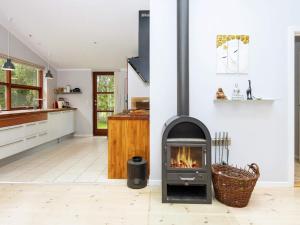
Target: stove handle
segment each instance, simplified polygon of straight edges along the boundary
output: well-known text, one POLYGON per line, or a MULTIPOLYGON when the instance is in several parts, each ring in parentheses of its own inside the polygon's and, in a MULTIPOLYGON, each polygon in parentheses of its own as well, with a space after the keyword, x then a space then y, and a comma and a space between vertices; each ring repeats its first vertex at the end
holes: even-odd
POLYGON ((179 180, 186 181, 193 181, 197 178, 196 177, 186 178, 182 177, 178 177, 181 179, 179 180))
POLYGON ((207 150, 205 148, 204 153, 204 165, 206 168, 207 162, 207 150))

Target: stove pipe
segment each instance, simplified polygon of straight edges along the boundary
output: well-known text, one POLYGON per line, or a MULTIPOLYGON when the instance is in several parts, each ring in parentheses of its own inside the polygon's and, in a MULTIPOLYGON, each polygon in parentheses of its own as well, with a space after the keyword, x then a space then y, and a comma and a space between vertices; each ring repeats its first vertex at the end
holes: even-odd
POLYGON ((189 114, 189 0, 177 0, 177 113, 179 117, 183 115, 188 116, 189 114))

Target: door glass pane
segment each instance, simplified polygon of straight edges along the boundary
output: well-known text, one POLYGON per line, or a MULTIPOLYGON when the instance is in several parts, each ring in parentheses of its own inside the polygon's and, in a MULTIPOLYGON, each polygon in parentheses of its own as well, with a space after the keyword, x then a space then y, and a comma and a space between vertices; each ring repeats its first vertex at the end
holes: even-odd
POLYGON ((6 98, 5 94, 6 90, 6 86, 2 85, 0 85, 0 105, 2 110, 5 109, 6 109, 6 100, 5 102, 6 98))
POLYGON ((4 64, 5 60, 4 59, 0 59, 0 82, 6 82, 6 75, 5 71, 4 71, 1 69, 3 64, 4 64))
POLYGON ((98 94, 97 97, 97 108, 98 110, 107 111, 113 111, 114 109, 114 94, 98 94))
POLYGON ((101 76, 97 76, 97 92, 114 92, 114 76, 112 75, 99 75, 101 76))
POLYGON ((107 117, 113 115, 113 113, 111 112, 98 112, 97 115, 97 129, 107 129, 107 117))
POLYGON ((32 86, 37 86, 39 85, 38 76, 38 69, 26 65, 20 64, 15 63, 15 69, 12 73, 12 83, 14 84, 18 84, 32 86))
POLYGON ((18 89, 12 88, 11 94, 12 96, 12 108, 25 107, 33 107, 35 103, 35 106, 39 105, 38 104, 38 102, 33 100, 38 98, 38 91, 36 90, 32 90, 18 89))
POLYGON ((171 157, 170 162, 170 167, 173 168, 201 168, 202 166, 202 149, 203 148, 199 147, 177 146, 175 147, 171 147, 171 151, 170 156, 171 157))

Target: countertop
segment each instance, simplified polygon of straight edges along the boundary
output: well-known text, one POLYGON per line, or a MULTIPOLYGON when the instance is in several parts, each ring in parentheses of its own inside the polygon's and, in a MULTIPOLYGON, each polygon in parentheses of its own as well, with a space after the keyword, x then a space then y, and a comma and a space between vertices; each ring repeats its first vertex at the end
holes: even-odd
POLYGON ((109 120, 139 120, 149 120, 149 113, 145 112, 140 113, 142 112, 137 113, 133 112, 129 112, 131 113, 121 113, 113 115, 108 117, 109 120))
POLYGON ((3 118, 16 115, 20 115, 40 113, 57 112, 61 111, 76 110, 76 108, 63 108, 61 109, 39 109, 33 110, 35 109, 22 110, 18 110, 4 111, 0 111, 0 118, 3 118))

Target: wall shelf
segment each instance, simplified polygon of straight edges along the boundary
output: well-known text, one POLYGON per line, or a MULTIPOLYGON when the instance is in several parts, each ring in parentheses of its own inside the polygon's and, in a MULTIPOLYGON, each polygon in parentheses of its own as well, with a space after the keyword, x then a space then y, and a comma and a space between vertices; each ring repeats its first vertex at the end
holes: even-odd
POLYGON ((272 103, 276 100, 275 99, 271 99, 266 98, 264 99, 245 100, 230 100, 232 99, 224 100, 214 99, 214 103, 272 103))

